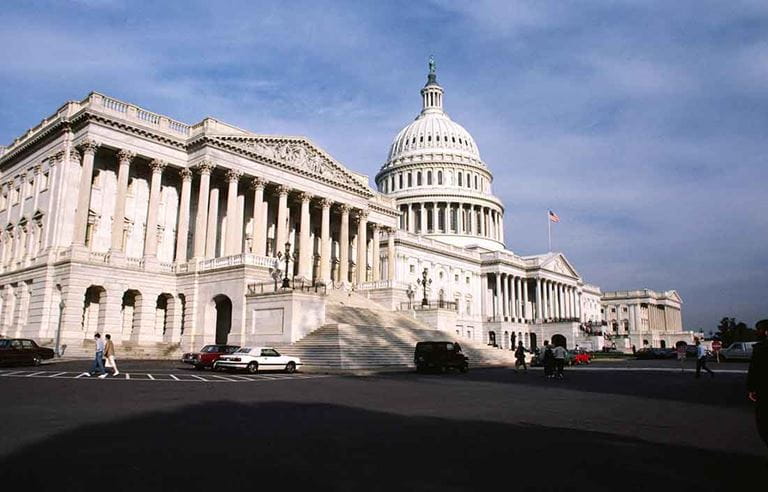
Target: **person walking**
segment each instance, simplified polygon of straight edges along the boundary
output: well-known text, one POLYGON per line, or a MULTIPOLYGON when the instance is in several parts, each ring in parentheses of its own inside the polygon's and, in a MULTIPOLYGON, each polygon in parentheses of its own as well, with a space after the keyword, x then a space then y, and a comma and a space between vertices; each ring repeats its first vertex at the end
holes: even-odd
POLYGON ((94 360, 90 371, 82 374, 82 375, 87 377, 93 375, 99 374, 102 379, 107 376, 103 363, 104 352, 105 344, 101 337, 100 333, 96 332, 94 336, 95 346, 95 351, 94 360))
POLYGON ((542 360, 544 368, 544 373, 546 378, 550 379, 554 377, 554 369, 555 363, 552 348, 548 340, 544 340, 544 347, 542 355, 542 360))
POLYGON ((524 346, 522 341, 520 341, 515 351, 515 369, 518 370, 521 365, 526 373, 527 371, 527 367, 525 357, 526 350, 524 346))
POLYGON ((696 336, 694 339, 697 351, 697 358, 696 373, 695 377, 700 379, 700 375, 702 368, 709 373, 712 378, 716 374, 706 366, 706 359, 708 351, 701 343, 700 339, 696 336))
POLYGON ((105 346, 104 357, 106 361, 105 367, 112 368, 113 370, 113 376, 116 376, 120 374, 115 360, 115 352, 114 345, 111 339, 110 333, 105 335, 106 342, 105 346))
POLYGON ((556 345, 553 350, 552 349, 556 370, 556 377, 561 380, 563 377, 565 363, 565 359, 567 355, 567 352, 565 348, 559 345, 556 345))
POLYGON ((755 326, 757 333, 758 341, 754 346, 747 379, 748 396, 751 401, 755 403, 755 416, 758 433, 768 447, 768 318, 757 322, 755 326))

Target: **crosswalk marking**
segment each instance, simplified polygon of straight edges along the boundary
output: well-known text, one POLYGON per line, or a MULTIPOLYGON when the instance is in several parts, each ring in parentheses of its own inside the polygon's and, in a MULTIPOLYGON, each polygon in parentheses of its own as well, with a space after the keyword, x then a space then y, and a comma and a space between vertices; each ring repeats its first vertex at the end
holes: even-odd
POLYGON ((144 373, 136 372, 132 373, 122 372, 117 377, 109 376, 105 378, 88 377, 89 373, 69 371, 44 371, 24 370, 10 371, 4 370, 0 372, 0 376, 7 377, 41 378, 52 379, 72 379, 103 380, 177 382, 200 382, 215 383, 234 382, 238 383, 310 379, 329 377, 329 375, 313 374, 268 374, 242 375, 230 374, 226 375, 208 374, 204 377, 195 374, 183 373, 144 373))

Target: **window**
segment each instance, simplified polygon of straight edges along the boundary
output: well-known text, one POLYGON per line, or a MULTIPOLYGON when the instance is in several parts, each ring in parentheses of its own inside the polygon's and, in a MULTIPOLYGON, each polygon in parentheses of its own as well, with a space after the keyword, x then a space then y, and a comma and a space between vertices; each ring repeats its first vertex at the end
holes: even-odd
POLYGON ((49 176, 49 172, 47 171, 41 175, 40 190, 44 190, 48 188, 49 176))
POLYGON ((432 185, 432 171, 427 171, 427 185, 432 185))
POLYGON ((459 276, 457 273, 454 278, 454 281, 457 282, 459 281, 459 276))
MULTIPOLYGON (((467 300, 466 305, 466 309, 465 311, 467 315, 471 315, 472 313, 471 304, 471 300, 467 300)), ((470 333, 469 331, 468 336, 471 337, 471 332, 470 333)))
POLYGON ((7 206, 8 196, 6 193, 2 193, 4 194, 0 195, 0 210, 2 210, 6 208, 7 206))
POLYGON ((410 273, 415 273, 415 267, 414 265, 410 265, 409 268, 410 273))
POLYGON ((442 171, 438 171, 437 174, 437 183, 438 185, 442 185, 443 183, 443 175, 442 171))
POLYGON ((20 198, 20 187, 16 186, 18 187, 13 188, 11 195, 11 205, 14 205, 18 203, 20 198))
POLYGON ((463 186, 463 173, 459 172, 457 176, 458 176, 458 186, 463 186))
POLYGON ((466 277, 465 282, 467 284, 471 283, 470 282, 470 277, 468 277, 470 276, 466 277))
POLYGON ((421 137, 420 135, 419 140, 420 141, 418 142, 423 143, 424 140, 422 135, 421 137))
POLYGON ((419 171, 417 173, 417 186, 421 186, 422 184, 422 173, 423 172, 419 171))
POLYGON ((475 189, 479 189, 478 181, 478 177, 476 174, 474 178, 475 189))
POLYGON ((441 281, 444 277, 444 276, 443 272, 439 272, 439 278, 441 281))
POLYGON ((398 175, 399 177, 399 189, 402 189, 403 187, 403 177, 402 173, 398 175))
POLYGON ((262 349, 261 352, 261 356, 264 357, 279 357, 280 354, 275 350, 273 349, 262 349))
POLYGON ((412 173, 409 172, 407 176, 408 179, 407 180, 408 187, 412 187, 413 185, 413 179, 412 173))
POLYGON ((466 180, 467 188, 471 188, 471 184, 470 173, 466 173, 466 180))
POLYGON ((25 350, 26 349, 30 350, 34 348, 33 342, 30 340, 22 340, 22 346, 25 350))

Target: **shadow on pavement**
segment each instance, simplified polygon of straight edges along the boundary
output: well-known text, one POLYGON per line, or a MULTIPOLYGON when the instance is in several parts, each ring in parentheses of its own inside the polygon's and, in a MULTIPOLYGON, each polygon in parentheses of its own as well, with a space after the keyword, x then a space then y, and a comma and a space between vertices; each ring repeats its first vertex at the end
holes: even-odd
POLYGON ((697 380, 692 373, 641 371, 594 371, 566 368, 564 380, 545 379, 542 369, 531 369, 527 372, 506 368, 483 368, 471 370, 466 375, 458 372, 418 374, 414 371, 380 373, 379 376, 390 378, 419 378, 423 381, 458 381, 498 383, 527 388, 553 388, 577 391, 630 396, 662 400, 667 400, 718 406, 739 407, 751 411, 751 406, 747 400, 746 383, 746 375, 725 373, 717 375, 713 378, 704 375, 697 380))
POLYGON ((213 402, 166 412, 154 412, 105 424, 86 425, 21 449, 0 461, 4 487, 22 486, 26 490, 79 491, 102 487, 109 490, 205 490, 276 489, 283 490, 476 490, 512 486, 543 490, 670 490, 711 490, 720 485, 730 491, 766 475, 766 462, 752 456, 713 452, 689 447, 665 446, 601 433, 533 426, 403 416, 335 405, 282 403, 248 404, 213 402))

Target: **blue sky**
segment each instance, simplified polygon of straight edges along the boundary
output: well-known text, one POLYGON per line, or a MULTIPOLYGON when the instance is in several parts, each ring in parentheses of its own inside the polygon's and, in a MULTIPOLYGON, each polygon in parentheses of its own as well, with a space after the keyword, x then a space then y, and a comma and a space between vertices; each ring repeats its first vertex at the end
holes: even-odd
POLYGON ((551 207, 563 219, 554 229, 554 249, 564 251, 585 278, 607 290, 632 288, 677 289, 684 299, 685 328, 710 330, 726 314, 749 322, 768 317, 768 192, 768 2, 709 1, 581 2, 452 1, 132 2, 91 0, 38 2, 4 2, 0 18, 0 142, 7 144, 68 100, 81 98, 93 89, 190 123, 209 115, 260 133, 306 135, 352 169, 373 176, 383 162, 393 135, 418 114, 428 55, 435 54, 447 112, 474 135, 483 158, 495 174, 495 193, 505 201, 507 246, 515 252, 528 255, 546 250, 546 210, 551 207))

